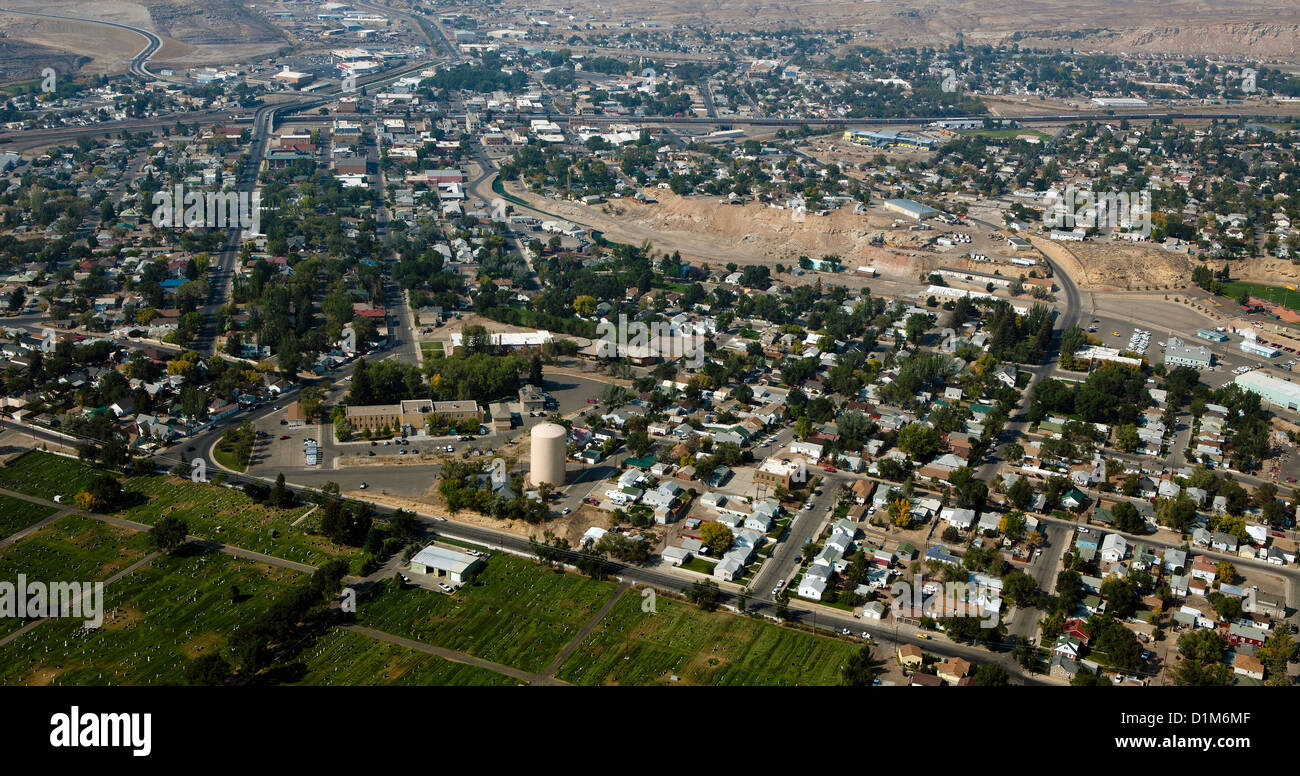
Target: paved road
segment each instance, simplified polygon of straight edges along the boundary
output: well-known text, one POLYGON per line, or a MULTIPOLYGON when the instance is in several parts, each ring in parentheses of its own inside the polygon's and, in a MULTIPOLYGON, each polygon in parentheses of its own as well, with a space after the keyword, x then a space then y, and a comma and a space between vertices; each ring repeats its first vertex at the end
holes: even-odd
POLYGON ((159 77, 148 70, 147 64, 150 58, 161 48, 162 42, 160 38, 151 31, 123 24, 95 19, 20 11, 13 11, 0 8, 0 12, 17 15, 49 19, 80 22, 126 30, 137 34, 145 38, 145 45, 130 62, 129 71, 134 75, 146 81, 158 80, 159 77))

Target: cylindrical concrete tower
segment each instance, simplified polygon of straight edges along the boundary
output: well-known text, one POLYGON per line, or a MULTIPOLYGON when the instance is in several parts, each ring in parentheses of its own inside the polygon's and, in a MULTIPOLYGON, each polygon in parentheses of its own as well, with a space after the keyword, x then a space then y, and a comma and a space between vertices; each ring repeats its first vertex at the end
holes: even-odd
POLYGON ((553 486, 561 486, 565 483, 567 431, 563 426, 552 423, 540 423, 531 430, 530 484, 535 487, 545 482, 553 486))

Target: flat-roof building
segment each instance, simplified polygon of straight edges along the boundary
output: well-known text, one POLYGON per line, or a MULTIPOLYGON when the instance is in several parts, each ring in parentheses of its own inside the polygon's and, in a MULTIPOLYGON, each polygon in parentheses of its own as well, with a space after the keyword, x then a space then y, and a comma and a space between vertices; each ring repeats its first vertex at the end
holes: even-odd
POLYGON ((1213 354, 1208 347, 1201 345, 1189 345, 1181 339, 1176 337, 1171 337, 1168 341, 1164 357, 1164 363, 1180 366, 1188 366, 1203 368, 1211 366, 1213 362, 1213 354))
POLYGON ((442 577, 446 577, 456 584, 462 584, 469 579, 481 564, 481 559, 461 552, 431 545, 425 548, 411 558, 410 567, 413 573, 442 577))
POLYGON ((913 219, 920 220, 940 213, 941 211, 910 199, 890 199, 883 202, 885 209, 900 213, 913 219))
POLYGON ((1300 410, 1300 385, 1287 381, 1275 378, 1258 371, 1250 371, 1236 377, 1234 383, 1246 390, 1259 395, 1264 402, 1293 410, 1300 410))

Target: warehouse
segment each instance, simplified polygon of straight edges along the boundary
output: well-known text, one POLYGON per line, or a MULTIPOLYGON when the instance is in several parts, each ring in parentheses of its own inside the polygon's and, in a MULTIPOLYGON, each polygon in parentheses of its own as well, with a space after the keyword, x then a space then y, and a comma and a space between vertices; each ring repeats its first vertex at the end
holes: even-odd
POLYGON ((1237 377, 1234 382, 1242 388, 1260 396, 1262 401, 1277 406, 1293 410, 1300 410, 1300 387, 1291 382, 1275 378, 1258 371, 1250 371, 1237 377))
POLYGON ((891 199, 883 202, 885 209, 896 212, 917 220, 922 220, 941 212, 938 210, 909 199, 891 199))
POLYGON ((1273 358, 1279 355, 1280 351, 1276 348, 1253 341, 1245 338, 1239 346, 1242 352, 1267 358, 1273 358))
POLYGON ((447 578, 455 584, 464 584, 482 564, 480 558, 465 553, 430 545, 411 558, 410 569, 414 573, 447 578))

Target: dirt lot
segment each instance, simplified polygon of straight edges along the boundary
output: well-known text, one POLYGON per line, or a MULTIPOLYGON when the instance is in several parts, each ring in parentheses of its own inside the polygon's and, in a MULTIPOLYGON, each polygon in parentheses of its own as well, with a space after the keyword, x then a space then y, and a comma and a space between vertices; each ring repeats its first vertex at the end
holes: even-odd
POLYGON ((1031 242, 1041 251, 1059 264, 1081 289, 1106 291, 1159 290, 1181 287, 1190 283, 1191 271, 1194 265, 1185 254, 1168 251, 1159 247, 1138 244, 1128 245, 1108 243, 1059 243, 1047 239, 1030 236, 1031 242))
POLYGON ((846 209, 823 216, 808 214, 804 222, 795 222, 790 211, 759 204, 722 205, 715 196, 680 197, 668 191, 656 190, 657 203, 646 204, 630 199, 615 200, 595 207, 548 199, 507 184, 508 191, 542 210, 600 230, 612 240, 637 244, 648 239, 657 251, 679 251, 686 258, 707 262, 734 262, 738 264, 797 263, 798 257, 840 256, 846 269, 871 263, 883 274, 912 278, 917 277, 924 262, 887 247, 886 242, 904 244, 910 233, 890 228, 894 217, 874 210, 868 215, 857 215, 846 209))
MULTIPOLYGON (((480 526, 525 537, 535 536, 540 539, 544 531, 549 530, 559 537, 567 539, 571 545, 576 545, 589 527, 597 526, 607 529, 610 525, 607 513, 589 506, 584 506, 568 515, 556 518, 543 525, 536 525, 518 521, 497 519, 466 510, 455 513, 454 518, 457 522, 480 526)), ((350 491, 343 493, 345 497, 361 499, 437 517, 452 518, 452 514, 432 487, 421 499, 406 499, 393 496, 376 494, 372 491, 350 491)))

